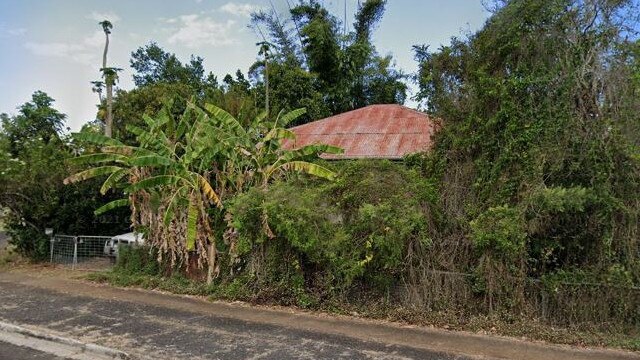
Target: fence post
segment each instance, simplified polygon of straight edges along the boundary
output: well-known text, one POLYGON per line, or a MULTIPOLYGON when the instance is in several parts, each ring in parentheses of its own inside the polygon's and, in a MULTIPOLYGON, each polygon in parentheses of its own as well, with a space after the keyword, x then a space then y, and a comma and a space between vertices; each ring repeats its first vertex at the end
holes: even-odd
POLYGON ((73 255, 72 270, 75 270, 75 268, 77 264, 77 253, 78 237, 76 236, 74 236, 74 250, 73 255))
POLYGON ((53 263, 54 261, 53 257, 54 255, 54 246, 55 238, 52 236, 50 239, 50 262, 53 263))

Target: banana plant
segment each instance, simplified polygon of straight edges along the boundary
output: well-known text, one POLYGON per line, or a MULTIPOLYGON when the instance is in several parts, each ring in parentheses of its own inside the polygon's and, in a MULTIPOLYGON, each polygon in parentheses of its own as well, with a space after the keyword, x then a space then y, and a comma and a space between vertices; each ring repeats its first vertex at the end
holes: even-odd
POLYGON ((73 135, 76 140, 98 146, 98 152, 77 157, 74 161, 94 166, 68 177, 64 183, 71 183, 99 176, 106 178, 100 190, 103 194, 114 188, 123 189, 128 198, 114 201, 95 211, 99 213, 121 206, 131 205, 133 226, 145 227, 150 244, 160 250, 158 254, 168 256, 174 265, 177 261, 184 262, 192 251, 198 253, 198 265, 209 264, 209 282, 215 271, 216 250, 209 210, 214 207, 224 212, 224 200, 255 186, 267 187, 272 179, 290 172, 300 172, 332 180, 335 174, 326 168, 305 160, 320 153, 340 153, 341 149, 326 145, 313 145, 294 150, 287 150, 282 147, 283 141, 296 136, 284 127, 304 113, 304 109, 279 114, 274 121, 268 121, 263 113, 246 127, 223 109, 210 104, 201 107, 190 102, 182 115, 176 118, 171 112, 172 104, 168 103, 155 117, 144 116, 144 126, 127 126, 127 130, 136 136, 140 146, 129 146, 103 135, 81 133, 73 135))

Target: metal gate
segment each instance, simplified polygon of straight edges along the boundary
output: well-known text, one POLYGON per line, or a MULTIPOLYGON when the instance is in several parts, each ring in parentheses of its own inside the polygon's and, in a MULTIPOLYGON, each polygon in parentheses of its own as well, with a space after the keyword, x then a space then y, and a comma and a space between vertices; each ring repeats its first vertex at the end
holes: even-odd
POLYGON ((111 266, 115 261, 115 257, 109 251, 109 243, 112 237, 103 236, 65 235, 56 235, 51 239, 50 246, 50 259, 51 263, 59 265, 67 266, 74 270, 76 269, 95 270, 107 268, 111 266))

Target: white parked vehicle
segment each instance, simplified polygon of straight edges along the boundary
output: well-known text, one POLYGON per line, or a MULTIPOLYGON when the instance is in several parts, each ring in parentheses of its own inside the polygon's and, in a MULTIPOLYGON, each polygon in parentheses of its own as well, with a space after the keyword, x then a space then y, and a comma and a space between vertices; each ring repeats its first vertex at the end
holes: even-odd
POLYGON ((126 234, 117 235, 106 241, 104 247, 104 254, 109 256, 116 257, 118 256, 118 249, 120 245, 128 246, 131 245, 136 246, 144 244, 144 239, 143 234, 139 233, 131 232, 126 234))

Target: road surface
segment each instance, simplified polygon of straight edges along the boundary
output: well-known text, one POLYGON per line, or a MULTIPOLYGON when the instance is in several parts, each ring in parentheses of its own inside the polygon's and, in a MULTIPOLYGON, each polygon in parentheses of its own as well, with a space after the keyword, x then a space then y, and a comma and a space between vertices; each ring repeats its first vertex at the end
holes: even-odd
POLYGON ((35 326, 84 341, 120 349, 138 358, 163 359, 366 359, 464 359, 464 357, 400 346, 375 343, 338 336, 249 322, 220 316, 195 314, 190 312, 112 299, 97 299, 85 296, 75 296, 24 285, 0 281, 0 320, 20 325, 35 326))
POLYGON ((59 357, 46 352, 35 350, 27 347, 17 346, 10 343, 0 341, 0 359, 5 360, 66 360, 65 358, 59 357))
POLYGON ((153 291, 115 288, 72 278, 82 273, 45 268, 30 268, 25 270, 0 271, 0 321, 23 327, 47 331, 52 335, 81 341, 127 352, 137 359, 432 359, 474 359, 558 360, 562 359, 609 360, 640 359, 640 354, 613 350, 571 348, 461 332, 455 332, 352 318, 300 312, 292 309, 256 307, 237 303, 210 302, 200 298, 171 295, 153 291))

